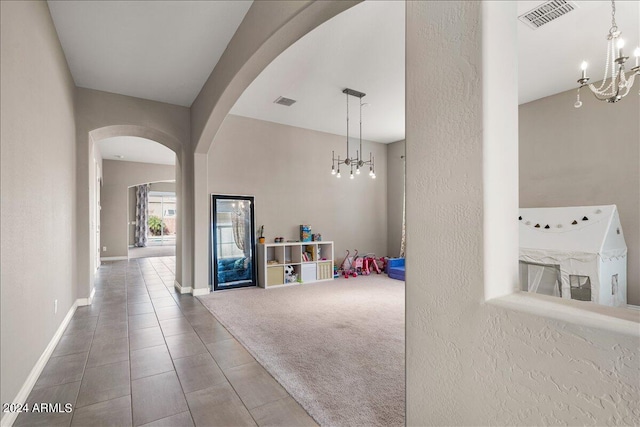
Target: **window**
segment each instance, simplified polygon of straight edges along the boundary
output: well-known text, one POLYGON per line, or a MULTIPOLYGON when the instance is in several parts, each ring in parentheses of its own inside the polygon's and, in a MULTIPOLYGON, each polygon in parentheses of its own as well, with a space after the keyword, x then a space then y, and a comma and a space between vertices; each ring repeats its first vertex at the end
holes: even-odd
POLYGON ((559 297, 562 297, 561 274, 559 265, 549 265, 537 264, 520 261, 520 278, 521 290, 541 294, 559 297))
POLYGON ((611 291, 611 295, 616 295, 618 292, 618 274, 614 274, 612 277, 611 283, 612 287, 611 291))
POLYGON ((589 276, 571 275, 569 277, 570 281, 571 299, 583 301, 591 301, 591 284, 589 276))

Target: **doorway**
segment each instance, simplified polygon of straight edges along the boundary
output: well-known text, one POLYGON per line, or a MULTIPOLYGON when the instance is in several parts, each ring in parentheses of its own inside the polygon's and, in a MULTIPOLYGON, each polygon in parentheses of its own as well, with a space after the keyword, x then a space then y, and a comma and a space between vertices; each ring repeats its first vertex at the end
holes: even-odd
POLYGON ((256 267, 254 259, 255 245, 254 198, 249 196, 212 195, 211 202, 212 223, 211 228, 211 280, 214 291, 228 289, 252 286, 256 286, 256 267))

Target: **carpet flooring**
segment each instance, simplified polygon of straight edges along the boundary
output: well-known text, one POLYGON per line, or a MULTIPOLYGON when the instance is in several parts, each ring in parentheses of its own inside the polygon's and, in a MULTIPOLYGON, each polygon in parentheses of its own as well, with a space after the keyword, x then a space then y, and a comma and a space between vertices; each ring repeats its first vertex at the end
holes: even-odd
POLYGON ((218 319, 304 408, 321 426, 399 426, 404 424, 405 400, 405 365, 404 282, 390 279, 385 275, 371 275, 269 290, 251 288, 219 292, 200 297, 201 301, 218 319))

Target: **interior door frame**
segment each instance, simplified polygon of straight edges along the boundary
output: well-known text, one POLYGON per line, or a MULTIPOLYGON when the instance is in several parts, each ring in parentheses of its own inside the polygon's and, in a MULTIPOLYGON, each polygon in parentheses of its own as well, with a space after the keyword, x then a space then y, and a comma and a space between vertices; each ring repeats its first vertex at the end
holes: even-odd
POLYGON ((257 287, 256 242, 255 213, 255 197, 246 195, 236 195, 214 194, 212 192, 210 202, 210 258, 209 256, 210 272, 209 285, 211 290, 215 291, 241 288, 255 286, 257 287), (220 287, 217 282, 216 262, 217 258, 216 218, 217 212, 216 200, 245 200, 250 202, 251 246, 251 258, 252 280, 250 284, 242 284, 220 287))

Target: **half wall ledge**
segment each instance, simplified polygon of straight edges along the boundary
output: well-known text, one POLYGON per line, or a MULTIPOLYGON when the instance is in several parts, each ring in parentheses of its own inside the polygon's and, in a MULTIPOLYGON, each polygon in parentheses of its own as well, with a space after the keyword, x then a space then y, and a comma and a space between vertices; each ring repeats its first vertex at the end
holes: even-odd
POLYGON ((487 304, 511 310, 537 315, 545 318, 557 320, 580 326, 599 329, 611 332, 631 336, 640 340, 640 311, 636 310, 598 305, 586 302, 560 299, 556 297, 535 294, 519 291, 515 293, 485 301, 487 304))

